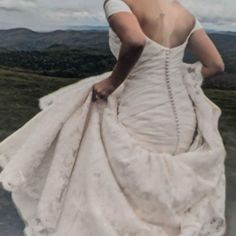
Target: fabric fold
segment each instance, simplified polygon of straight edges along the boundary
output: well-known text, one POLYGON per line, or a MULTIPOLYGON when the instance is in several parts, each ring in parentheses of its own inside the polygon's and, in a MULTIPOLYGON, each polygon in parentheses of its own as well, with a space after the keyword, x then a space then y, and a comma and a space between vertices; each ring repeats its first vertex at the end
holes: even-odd
MULTIPOLYGON (((213 218, 222 226, 221 231, 225 229, 223 200, 225 192, 224 160, 226 152, 217 126, 221 112, 220 108, 206 97, 200 87, 202 78, 199 73, 193 74, 186 69, 183 75, 183 79, 190 97, 193 100, 198 121, 198 132, 188 152, 181 153, 174 155, 147 150, 139 145, 119 120, 117 114, 118 98, 124 88, 123 84, 109 96, 107 102, 103 101, 92 102, 92 85, 110 75, 110 71, 67 86, 39 99, 39 105, 42 110, 34 117, 0 144, 0 164, 3 169, 0 175, 0 180, 5 190, 12 192, 13 200, 26 225, 24 233, 28 236, 61 236, 66 234, 74 236, 81 232, 81 236, 90 235, 113 236, 122 235, 153 236, 158 235, 163 236, 176 235, 180 232, 182 236, 198 236, 198 232, 207 232, 213 218)), ((200 68, 199 62, 194 67, 200 68)), ((211 234, 217 236, 216 231, 211 234)))

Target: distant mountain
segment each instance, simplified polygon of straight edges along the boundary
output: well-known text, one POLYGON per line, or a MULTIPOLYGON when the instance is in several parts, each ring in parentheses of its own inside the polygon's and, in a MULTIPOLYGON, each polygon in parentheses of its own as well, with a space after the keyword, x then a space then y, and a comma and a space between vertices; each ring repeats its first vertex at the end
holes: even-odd
POLYGON ((227 35, 236 36, 236 32, 232 31, 217 31, 218 35, 219 34, 227 35))
POLYGON ((102 31, 106 31, 108 30, 108 26, 101 26, 85 25, 81 25, 79 26, 74 26, 68 27, 68 30, 91 30, 102 31))
POLYGON ((213 33, 221 34, 228 35, 236 36, 236 31, 231 31, 227 30, 229 31, 217 30, 208 28, 204 28, 206 32, 210 34, 213 33))
POLYGON ((58 45, 65 45, 71 48, 84 49, 88 48, 93 49, 108 49, 108 35, 107 31, 95 30, 94 29, 88 30, 58 30, 50 32, 36 32, 29 29, 23 28, 15 28, 17 29, 0 30, 0 50, 2 49, 14 51, 17 50, 17 51, 21 50, 28 51, 43 50, 57 44, 58 45))
MULTIPOLYGON (((109 48, 108 39, 108 31, 104 28, 94 29, 90 26, 83 26, 80 30, 76 29, 64 30, 57 30, 50 32, 36 32, 25 28, 21 28, 5 30, 0 30, 0 67, 8 69, 21 70, 46 75, 64 77, 74 77, 81 78, 92 74, 96 74, 111 69, 115 62, 115 58, 113 57, 109 48)), ((224 60, 226 67, 224 75, 206 80, 204 86, 209 88, 226 89, 236 89, 235 74, 236 76, 236 37, 235 32, 227 31, 216 31, 212 30, 207 32, 221 54, 224 60)), ((195 61, 194 55, 188 50, 186 51, 184 61, 190 63, 195 61)))
POLYGON ((205 31, 208 33, 214 33, 219 32, 217 30, 205 28, 205 31))
MULTIPOLYGON (((91 49, 108 50, 108 27, 104 26, 94 26, 84 25, 67 30, 57 30, 49 32, 38 32, 28 29, 24 28, 20 28, 4 30, 0 30, 0 51, 7 50, 14 51, 18 51, 22 50, 27 51, 37 51, 44 50, 53 46, 54 45, 70 48, 83 49, 81 50, 91 49)), ((216 44, 218 48, 224 51, 236 51, 236 32, 226 31, 209 31, 208 29, 208 33, 211 38, 216 44)))

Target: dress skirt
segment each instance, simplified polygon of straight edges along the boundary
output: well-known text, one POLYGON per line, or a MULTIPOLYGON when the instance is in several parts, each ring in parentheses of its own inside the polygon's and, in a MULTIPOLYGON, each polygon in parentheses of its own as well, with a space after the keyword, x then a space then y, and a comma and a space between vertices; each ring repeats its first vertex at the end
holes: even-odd
POLYGON ((0 181, 5 190, 10 191, 16 207, 25 224, 24 235, 29 236, 134 236, 222 236, 226 230, 225 213, 225 177, 224 162, 226 153, 221 136, 218 129, 218 122, 221 112, 220 108, 207 98, 203 92, 198 81, 194 80, 186 70, 184 77, 187 90, 194 104, 198 126, 193 141, 187 151, 173 154, 168 152, 160 152, 146 148, 138 142, 128 129, 118 118, 118 98, 123 88, 123 84, 109 96, 107 102, 100 100, 92 103, 92 88, 93 84, 108 77, 111 72, 106 72, 99 75, 93 76, 62 88, 41 98, 39 104, 41 111, 16 131, 0 143, 0 165, 3 169, 0 175, 0 181))

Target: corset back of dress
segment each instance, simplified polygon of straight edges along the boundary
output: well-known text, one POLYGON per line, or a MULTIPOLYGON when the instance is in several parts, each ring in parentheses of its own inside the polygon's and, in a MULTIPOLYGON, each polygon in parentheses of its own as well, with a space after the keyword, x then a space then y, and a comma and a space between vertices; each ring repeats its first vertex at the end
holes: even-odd
MULTIPOLYGON (((118 116, 120 121, 127 127, 131 135, 135 136, 135 139, 140 141, 140 145, 143 145, 150 150, 168 151, 172 153, 177 153, 185 151, 192 141, 196 126, 196 119, 193 104, 187 92, 183 79, 181 68, 183 62, 183 58, 187 40, 179 46, 172 48, 165 47, 146 37, 146 43, 141 55, 124 82, 124 88, 119 98, 118 116)), ((118 59, 121 43, 115 32, 110 27, 109 32, 109 42, 110 48, 114 56, 118 59)))

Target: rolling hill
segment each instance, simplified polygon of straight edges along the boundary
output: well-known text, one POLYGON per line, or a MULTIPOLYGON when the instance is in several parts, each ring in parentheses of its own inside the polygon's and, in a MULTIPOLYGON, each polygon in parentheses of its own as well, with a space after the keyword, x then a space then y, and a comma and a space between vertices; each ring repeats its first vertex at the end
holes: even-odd
MULTIPOLYGON (((36 32, 29 29, 23 28, 0 30, 0 67, 7 69, 32 72, 44 75, 66 77, 75 77, 79 78, 99 73, 103 71, 112 69, 115 59, 111 53, 108 42, 108 33, 107 28, 100 27, 96 29, 92 27, 85 26, 78 30, 58 30, 50 32, 36 32)), ((236 89, 236 32, 226 31, 212 31, 208 30, 208 35, 215 44, 222 56, 226 66, 225 73, 222 75, 207 79, 202 86, 207 88, 224 89, 236 89)), ((187 50, 183 61, 188 62, 193 62, 197 59, 187 50)))
MULTIPOLYGON (((108 34, 107 27, 101 27, 97 29, 93 27, 83 26, 85 27, 79 27, 73 30, 58 30, 50 32, 38 32, 25 28, 20 28, 4 30, 0 30, 0 50, 5 49, 13 51, 16 50, 25 51, 29 51, 44 50, 53 45, 65 45, 71 48, 99 48, 100 50, 107 49, 108 34)), ((224 52, 232 51, 236 51, 236 32, 226 31, 214 31, 208 33, 209 37, 213 40, 219 50, 221 50, 224 52)))
POLYGON ((95 49, 99 47, 102 51, 103 50, 108 48, 107 41, 108 36, 106 31, 94 30, 95 29, 89 30, 58 30, 50 32, 36 32, 29 29, 23 28, 16 28, 18 29, 0 30, 0 48, 9 50, 13 51, 15 50, 22 51, 29 51, 42 50, 47 48, 55 44, 65 45, 74 48, 90 48, 95 49))

